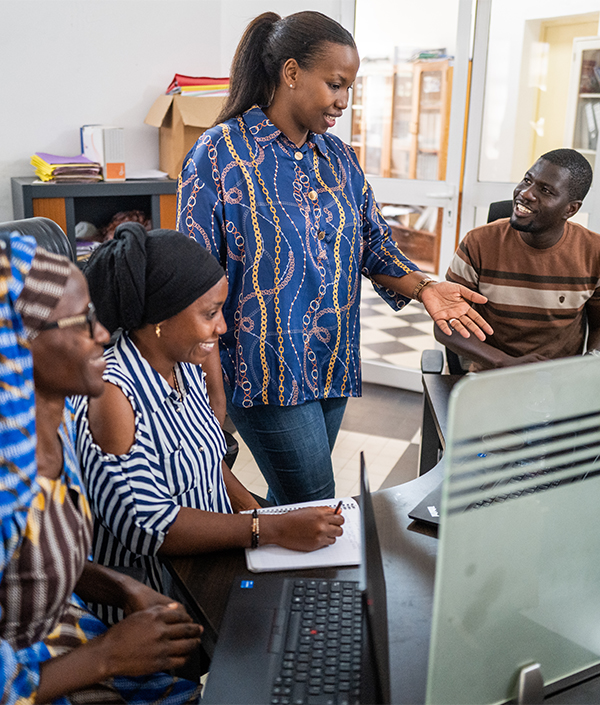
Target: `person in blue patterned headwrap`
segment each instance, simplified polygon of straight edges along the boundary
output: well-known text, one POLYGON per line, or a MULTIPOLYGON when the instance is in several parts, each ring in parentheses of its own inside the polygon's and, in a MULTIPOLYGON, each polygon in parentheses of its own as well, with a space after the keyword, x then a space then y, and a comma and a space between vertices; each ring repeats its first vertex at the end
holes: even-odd
POLYGON ((74 703, 197 703, 200 686, 162 672, 182 665, 188 653, 198 647, 201 630, 178 604, 136 581, 88 562, 92 528, 91 514, 80 477, 73 444, 72 412, 64 398, 71 393, 98 394, 102 389, 102 344, 109 336, 95 319, 83 275, 66 259, 37 248, 33 239, 14 235, 0 240, 0 604, 0 702, 13 705, 37 702, 74 703), (129 616, 110 630, 88 611, 73 591, 74 587, 81 597, 119 604, 129 616))

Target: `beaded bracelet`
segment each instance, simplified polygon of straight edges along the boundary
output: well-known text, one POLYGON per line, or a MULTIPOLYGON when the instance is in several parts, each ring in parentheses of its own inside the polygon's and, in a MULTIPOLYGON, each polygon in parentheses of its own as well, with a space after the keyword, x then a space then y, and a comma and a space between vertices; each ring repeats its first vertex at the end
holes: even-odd
POLYGON ((251 548, 257 548, 259 545, 259 523, 258 510, 255 508, 252 513, 252 527, 251 548))

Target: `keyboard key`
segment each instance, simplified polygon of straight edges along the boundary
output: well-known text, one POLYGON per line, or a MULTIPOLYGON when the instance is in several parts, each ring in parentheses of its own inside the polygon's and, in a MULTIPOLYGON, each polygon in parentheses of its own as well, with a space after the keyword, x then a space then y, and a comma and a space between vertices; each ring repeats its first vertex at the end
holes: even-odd
POLYGON ((328 694, 321 693, 317 694, 311 694, 308 696, 306 701, 307 705, 335 705, 335 697, 328 694))
POLYGON ((297 682, 294 686, 292 697, 292 702, 296 705, 302 705, 304 701, 305 691, 305 684, 301 682, 297 682))

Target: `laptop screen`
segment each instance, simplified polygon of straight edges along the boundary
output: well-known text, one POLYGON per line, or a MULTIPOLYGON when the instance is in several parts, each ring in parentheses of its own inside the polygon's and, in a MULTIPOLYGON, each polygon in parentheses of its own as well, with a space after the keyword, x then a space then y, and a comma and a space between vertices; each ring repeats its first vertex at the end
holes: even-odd
POLYGON ((371 641, 371 648, 375 658, 375 666, 381 691, 380 700, 383 704, 391 702, 390 687, 388 629, 385 579, 373 505, 366 470, 364 455, 361 451, 360 462, 361 493, 360 498, 362 521, 362 556, 360 586, 365 598, 369 637, 371 641))

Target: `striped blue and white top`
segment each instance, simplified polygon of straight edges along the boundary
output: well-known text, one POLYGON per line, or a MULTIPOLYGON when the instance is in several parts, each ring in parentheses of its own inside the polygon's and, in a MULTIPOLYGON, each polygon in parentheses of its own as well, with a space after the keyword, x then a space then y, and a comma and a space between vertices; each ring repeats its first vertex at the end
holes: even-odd
POLYGON ((224 436, 211 408, 201 367, 181 362, 176 371, 183 399, 142 356, 127 334, 123 333, 105 354, 107 362, 104 379, 118 386, 131 402, 135 415, 135 442, 127 454, 119 456, 104 452, 93 440, 89 429, 87 398, 77 398, 76 403, 77 451, 95 520, 93 555, 95 561, 109 566, 138 566, 146 569, 151 586, 160 591, 163 587, 159 560, 156 555, 181 506, 224 513, 232 513, 220 466, 226 450, 224 436))

